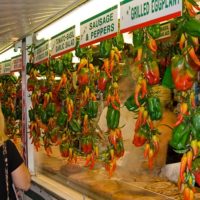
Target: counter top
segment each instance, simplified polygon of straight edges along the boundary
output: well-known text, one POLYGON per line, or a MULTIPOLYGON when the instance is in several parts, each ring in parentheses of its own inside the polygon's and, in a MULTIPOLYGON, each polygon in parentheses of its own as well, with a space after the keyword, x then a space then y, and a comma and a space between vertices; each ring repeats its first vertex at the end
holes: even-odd
MULTIPOLYGON (((138 200, 167 200, 169 199, 182 200, 182 196, 179 191, 176 184, 171 182, 164 178, 155 175, 155 171, 151 171, 143 169, 138 171, 134 170, 125 170, 124 167, 117 166, 117 169, 112 177, 109 177, 107 172, 105 170, 101 165, 96 164, 95 169, 91 170, 83 166, 85 161, 83 162, 78 162, 78 164, 70 164, 65 160, 60 160, 54 157, 49 159, 40 159, 40 167, 38 170, 39 173, 55 181, 60 184, 76 191, 91 199, 96 200, 138 200)), ((196 199, 200 199, 200 192, 197 188, 198 193, 195 193, 196 199)))
POLYGON ((79 165, 67 164, 69 165, 64 165, 57 169, 53 168, 48 165, 43 165, 42 174, 43 174, 74 190, 79 192, 87 196, 92 199, 97 200, 134 200, 132 199, 141 200, 168 200, 172 199, 181 200, 181 196, 176 185, 177 184, 172 183, 167 180, 147 173, 141 174, 132 173, 128 172, 124 172, 124 170, 119 167, 113 177, 110 178, 103 168, 92 170, 78 166, 79 165))

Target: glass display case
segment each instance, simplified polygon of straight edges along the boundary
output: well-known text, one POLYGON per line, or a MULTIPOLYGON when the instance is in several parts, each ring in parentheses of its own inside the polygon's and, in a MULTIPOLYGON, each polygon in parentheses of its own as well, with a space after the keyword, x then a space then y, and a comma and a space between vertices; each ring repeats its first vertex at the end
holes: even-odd
MULTIPOLYGON (((118 82, 119 88, 119 94, 122 105, 120 109, 120 119, 119 126, 122 132, 124 148, 124 155, 116 159, 116 169, 111 176, 105 166, 105 162, 102 162, 101 157, 96 159, 94 167, 91 169, 87 165, 87 155, 77 154, 76 159, 69 160, 68 152, 66 158, 59 149, 62 147, 57 144, 51 145, 51 151, 53 152, 46 151, 43 145, 36 151, 34 151, 34 161, 36 173, 36 177, 45 176, 66 187, 71 188, 80 193, 93 199, 132 199, 133 197, 137 199, 160 199, 164 197, 166 199, 174 197, 178 199, 180 194, 175 183, 169 182, 166 178, 159 176, 161 169, 165 164, 167 141, 170 135, 168 128, 164 126, 159 128, 163 135, 160 139, 161 139, 163 143, 161 147, 157 158, 155 161, 153 170, 148 170, 148 161, 143 157, 144 147, 137 147, 132 144, 134 133, 136 119, 136 113, 130 111, 123 105, 127 99, 133 92, 138 72, 133 68, 132 58, 124 54, 123 56, 123 60, 120 64, 119 62, 121 77, 118 82)), ((107 110, 106 101, 99 96, 99 111, 97 116, 94 120, 96 124, 95 134, 97 134, 99 139, 99 152, 102 153, 107 148, 108 140, 108 135, 105 133, 108 131, 106 117, 107 110)), ((175 116, 169 111, 166 111, 164 119, 158 123, 162 124, 163 123, 172 124, 175 116)), ((167 92, 160 86, 160 91, 164 93, 167 92)), ((78 149, 81 150, 81 145, 79 144, 78 149)), ((100 92, 99 95, 103 95, 100 92)))

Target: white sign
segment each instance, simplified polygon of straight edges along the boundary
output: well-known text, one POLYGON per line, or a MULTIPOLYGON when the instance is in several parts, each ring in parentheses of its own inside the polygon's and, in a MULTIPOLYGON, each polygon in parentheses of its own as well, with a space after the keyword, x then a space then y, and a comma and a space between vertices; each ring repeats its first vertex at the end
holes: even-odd
POLYGON ((121 2, 120 3, 120 32, 122 33, 135 30, 136 29, 141 28, 160 22, 171 19, 172 18, 178 17, 182 15, 182 0, 143 0, 145 1, 137 0, 125 0, 121 2))
POLYGON ((44 62, 48 59, 49 53, 49 41, 46 41, 41 44, 37 46, 36 47, 34 53, 34 63, 36 64, 40 64, 38 63, 44 62))
POLYGON ((114 37, 117 34, 118 30, 118 26, 117 5, 116 5, 84 21, 80 23, 80 47, 84 47, 106 39, 114 37))
POLYGON ((11 71, 15 71, 22 70, 22 55, 18 55, 20 56, 13 57, 11 60, 11 71))
POLYGON ((7 61, 2 62, 2 71, 1 69, 2 74, 9 74, 11 71, 11 60, 7 60, 7 61))
POLYGON ((0 63, 0 75, 3 74, 3 63, 0 63))
POLYGON ((75 49, 76 42, 75 39, 75 26, 72 26, 72 27, 58 34, 51 38, 51 56, 54 57, 58 56, 62 54, 66 53, 75 49))

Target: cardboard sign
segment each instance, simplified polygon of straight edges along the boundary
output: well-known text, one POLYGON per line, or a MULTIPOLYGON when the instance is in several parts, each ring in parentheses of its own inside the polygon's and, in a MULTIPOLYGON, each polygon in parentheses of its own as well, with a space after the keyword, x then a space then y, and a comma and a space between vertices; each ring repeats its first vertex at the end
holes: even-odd
POLYGON ((111 38, 117 35, 118 27, 118 21, 117 10, 118 6, 116 5, 82 22, 81 21, 80 28, 80 47, 84 47, 106 39, 111 38))
POLYGON ((22 55, 18 55, 20 56, 16 56, 11 59, 11 71, 17 71, 22 70, 22 55))
POLYGON ((72 27, 58 34, 51 38, 50 44, 51 48, 51 56, 54 57, 58 56, 73 50, 75 49, 76 42, 75 35, 75 26, 72 26, 72 27))
POLYGON ((49 55, 49 41, 46 41, 41 44, 37 46, 36 47, 34 53, 34 63, 37 64, 44 62, 48 59, 49 55))
POLYGON ((160 37, 156 39, 159 39, 157 40, 167 38, 171 36, 171 24, 169 23, 164 23, 166 24, 161 24, 160 27, 160 37))
POLYGON ((125 0, 121 2, 120 3, 120 32, 122 33, 135 30, 136 29, 145 27, 160 22, 171 19, 172 18, 178 17, 182 15, 182 0, 143 0, 145 1, 137 0, 125 0))

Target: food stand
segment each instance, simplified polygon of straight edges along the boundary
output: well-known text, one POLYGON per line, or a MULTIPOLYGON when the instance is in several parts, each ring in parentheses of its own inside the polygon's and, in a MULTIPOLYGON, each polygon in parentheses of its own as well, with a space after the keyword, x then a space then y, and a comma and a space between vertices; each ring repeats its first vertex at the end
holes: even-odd
POLYGON ((195 85, 198 85, 198 72, 200 67, 198 38, 200 34, 200 21, 195 18, 198 14, 198 4, 193 1, 148 1, 144 2, 138 1, 124 0, 100 11, 94 15, 84 19, 79 23, 80 33, 76 32, 76 25, 68 26, 61 32, 52 35, 46 40, 36 40, 32 38, 25 43, 23 64, 27 66, 23 70, 23 80, 26 85, 26 92, 22 96, 28 116, 23 116, 25 126, 24 133, 29 148, 24 152, 28 154, 27 162, 33 175, 33 186, 38 187, 58 199, 120 199, 183 199, 198 199, 199 193, 198 189, 199 149, 199 129, 198 94, 195 89, 195 85), (180 170, 173 169, 176 173, 176 182, 170 181, 170 177, 161 172, 166 163, 167 155, 168 143, 175 153, 182 155, 179 161, 181 166, 180 170), (63 187, 67 194, 59 195, 59 187, 63 187), (175 101, 178 106, 174 106, 175 101))

